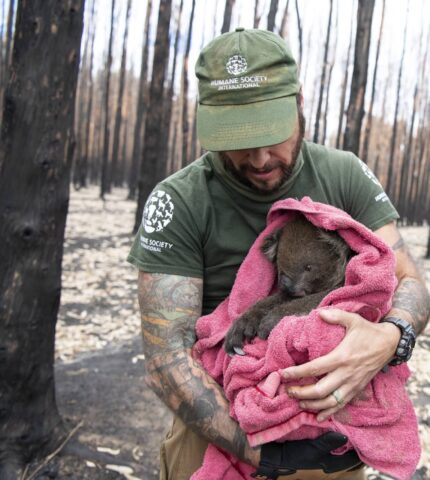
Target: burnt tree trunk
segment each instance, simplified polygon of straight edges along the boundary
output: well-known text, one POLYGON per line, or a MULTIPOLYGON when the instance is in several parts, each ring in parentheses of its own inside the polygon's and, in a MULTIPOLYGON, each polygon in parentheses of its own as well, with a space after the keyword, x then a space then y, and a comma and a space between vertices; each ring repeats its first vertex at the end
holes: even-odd
MULTIPOLYGON (((0 48, 2 52, 1 73, 0 92, 0 109, 3 101, 4 89, 7 82, 11 58, 11 54, 13 39, 13 23, 15 8, 15 0, 9 0, 9 6, 7 19, 6 38, 2 40, 2 44, 0 48), (4 52, 3 51, 3 43, 5 43, 4 52)), ((3 5, 3 14, 4 12, 4 3, 3 5)))
POLYGON ((427 249, 425 257, 426 259, 430 259, 430 228, 429 230, 427 246, 427 249))
POLYGON ((336 57, 336 53, 338 40, 338 5, 336 4, 336 18, 334 30, 335 35, 333 51, 331 55, 332 59, 327 67, 328 69, 325 97, 325 101, 323 119, 323 123, 321 143, 324 145, 326 143, 327 129, 328 114, 330 93, 331 81, 333 69, 336 57))
POLYGON ((108 49, 105 71, 106 71, 106 78, 104 90, 104 123, 103 144, 101 172, 101 184, 100 197, 104 199, 105 194, 108 193, 110 184, 109 177, 109 158, 110 136, 110 116, 109 107, 110 85, 111 73, 114 24, 115 0, 111 0, 111 12, 110 31, 108 49))
POLYGON ((372 87, 370 103, 368 112, 362 149, 361 158, 365 163, 367 163, 371 129, 372 125, 373 115, 373 110, 376 88, 376 81, 379 62, 379 57, 383 30, 385 7, 385 0, 383 0, 382 7, 381 20, 378 39, 377 46, 374 71, 373 76, 372 87))
POLYGON ((168 89, 163 108, 163 127, 166 133, 167 142, 165 142, 164 149, 162 155, 167 161, 167 171, 171 173, 171 166, 172 162, 171 153, 173 149, 171 144, 172 130, 174 128, 174 124, 172 116, 172 110, 174 99, 176 71, 178 55, 179 43, 181 28, 181 23, 184 1, 181 0, 178 11, 176 30, 175 36, 172 71, 168 89))
POLYGON ((90 10, 91 12, 86 31, 82 37, 86 37, 82 63, 78 79, 78 83, 76 95, 75 118, 75 133, 76 147, 74 153, 74 161, 72 167, 72 179, 75 189, 79 189, 85 185, 86 181, 83 163, 84 151, 87 144, 87 131, 85 127, 88 114, 88 106, 91 101, 85 87, 86 85, 91 83, 93 57, 94 49, 94 29, 95 0, 93 0, 90 10))
POLYGON ((15 6, 15 0, 9 0, 9 7, 7 21, 6 45, 5 52, 5 64, 8 68, 9 64, 10 66, 13 37, 13 25, 15 6))
POLYGON ((127 51, 128 30, 131 4, 131 0, 127 1, 124 35, 123 38, 123 45, 120 70, 119 88, 116 108, 114 129, 112 153, 111 166, 111 172, 110 179, 114 186, 120 186, 118 167, 118 161, 120 142, 120 136, 122 116, 122 107, 124 92, 126 67, 127 51))
POLYGON ((356 36, 354 60, 354 67, 352 77, 349 104, 347 111, 346 124, 343 143, 343 148, 358 155, 360 144, 360 135, 364 113, 364 104, 367 81, 367 77, 372 23, 375 0, 358 0, 358 6, 356 36))
POLYGON ((388 196, 393 196, 395 189, 395 175, 396 171, 395 158, 395 150, 397 137, 398 119, 400 104, 400 95, 402 80, 402 75, 406 44, 407 32, 407 22, 408 14, 407 14, 404 28, 403 39, 403 46, 401 59, 398 73, 397 82, 397 91, 396 102, 393 125, 388 160, 389 161, 388 176, 387 190, 388 196))
POLYGON ((182 110, 182 164, 189 164, 189 124, 188 101, 189 103, 188 94, 189 85, 188 74, 188 65, 192 34, 192 27, 195 9, 195 0, 192 0, 192 8, 189 22, 187 42, 184 54, 182 74, 182 103, 183 101, 182 110))
POLYGON ((261 18, 261 16, 259 13, 259 0, 255 0, 254 9, 254 10, 253 29, 258 29, 261 18))
POLYGON ((299 74, 300 73, 303 55, 303 30, 300 15, 298 3, 298 0, 295 1, 295 6, 297 22, 298 33, 299 49, 298 70, 299 74))
POLYGON ((283 14, 279 30, 278 32, 281 37, 286 38, 287 34, 286 28, 287 24, 288 15, 289 5, 289 0, 287 0, 285 8, 283 14))
POLYGON ((2 380, 0 399, 0 479, 15 480, 21 477, 24 464, 53 450, 64 436, 64 428, 56 406, 53 371, 55 326, 60 299, 63 244, 69 194, 70 169, 73 147, 73 119, 84 9, 83 0, 34 0, 18 2, 14 43, 11 66, 12 75, 6 89, 0 144, 0 320, 0 376, 2 380))
POLYGON ((275 28, 277 9, 278 11, 278 1, 280 0, 271 0, 268 14, 267 23, 267 30, 268 30, 273 32, 275 28))
POLYGON ((91 39, 90 58, 88 74, 88 102, 85 122, 84 145, 82 150, 82 156, 77 177, 77 182, 80 187, 84 187, 87 185, 88 169, 88 163, 90 148, 90 144, 91 140, 90 136, 92 111, 94 89, 93 74, 94 52, 95 30, 95 24, 94 20, 95 16, 95 0, 93 0, 91 16, 91 22, 92 26, 91 39))
POLYGON ((136 119, 134 129, 132 154, 129 179, 129 191, 128 198, 133 200, 136 196, 137 182, 141 157, 142 146, 142 142, 144 131, 144 115, 146 108, 146 94, 148 65, 149 43, 149 27, 152 10, 152 0, 148 0, 145 20, 144 37, 142 48, 141 66, 138 91, 136 119))
POLYGON ((232 15, 232 11, 235 3, 235 0, 226 0, 225 8, 224 13, 223 22, 221 30, 221 34, 224 33, 228 32, 230 29, 232 15))
POLYGON ((169 28, 171 13, 172 0, 160 0, 156 39, 155 43, 153 67, 148 105, 148 112, 146 116, 145 127, 144 146, 139 175, 139 188, 138 201, 135 219, 134 232, 136 233, 139 227, 145 202, 157 182, 162 178, 165 171, 166 159, 160 158, 160 154, 163 150, 163 144, 165 141, 165 133, 162 128, 162 117, 163 113, 161 108, 164 89, 164 84, 169 58, 169 28))
POLYGON ((333 0, 330 0, 330 6, 328 23, 327 27, 324 54, 320 85, 319 96, 317 107, 314 129, 313 141, 317 143, 319 139, 319 129, 321 114, 325 84, 327 69, 327 65, 328 53, 330 41, 331 25, 333 6, 333 0))
POLYGON ((336 139, 336 148, 339 148, 341 143, 341 137, 343 129, 343 124, 345 113, 345 107, 346 93, 348 85, 349 73, 349 68, 351 52, 352 47, 353 31, 353 22, 354 16, 351 19, 349 43, 347 53, 344 70, 344 77, 342 82, 340 103, 339 118, 337 134, 336 139))

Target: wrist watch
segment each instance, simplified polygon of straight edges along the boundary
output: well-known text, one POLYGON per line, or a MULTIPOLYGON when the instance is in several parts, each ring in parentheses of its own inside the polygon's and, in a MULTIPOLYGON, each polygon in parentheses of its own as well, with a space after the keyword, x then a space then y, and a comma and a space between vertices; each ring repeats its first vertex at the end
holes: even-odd
POLYGON ((380 321, 384 322, 388 322, 393 324, 397 326, 401 331, 401 335, 396 351, 395 355, 388 365, 395 366, 407 361, 410 359, 416 340, 416 333, 412 325, 406 321, 397 317, 389 316, 380 321))

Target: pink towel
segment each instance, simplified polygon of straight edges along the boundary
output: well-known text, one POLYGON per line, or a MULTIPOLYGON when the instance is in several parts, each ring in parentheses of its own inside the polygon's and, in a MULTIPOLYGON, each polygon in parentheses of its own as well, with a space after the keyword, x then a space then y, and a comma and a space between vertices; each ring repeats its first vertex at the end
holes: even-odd
MULTIPOLYGON (((404 364, 378 374, 359 397, 347 404, 340 412, 321 423, 317 422, 315 414, 301 409, 297 400, 289 398, 278 369, 301 364, 330 352, 344 337, 344 328, 338 325, 331 325, 320 319, 316 309, 306 316, 285 316, 271 333, 267 341, 256 339, 244 347, 247 356, 228 357, 222 346, 223 340, 232 323, 254 303, 270 294, 276 282, 275 266, 259 251, 264 238, 290 220, 296 211, 302 212, 311 223, 327 230, 336 230, 356 254, 347 266, 344 286, 328 294, 318 308, 337 308, 358 313, 371 322, 378 322, 390 309, 392 296, 396 286, 394 255, 389 247, 368 229, 337 208, 316 202, 307 197, 300 201, 292 199, 282 200, 273 205, 268 216, 268 225, 254 243, 239 270, 230 296, 221 303, 214 312, 199 319, 196 328, 198 339, 192 352, 212 377, 223 387, 230 404, 230 414, 247 434, 249 442, 253 447, 271 441, 281 441, 316 437, 329 430, 341 432, 349 438, 347 448, 354 447, 363 462, 400 480, 411 479, 419 459, 420 451, 417 421, 413 407, 404 386, 409 374, 409 368, 404 364)), ((251 468, 210 444, 203 465, 193 476, 192 480, 222 480, 250 479, 251 468)), ((304 379, 307 384, 317 379, 304 379)))

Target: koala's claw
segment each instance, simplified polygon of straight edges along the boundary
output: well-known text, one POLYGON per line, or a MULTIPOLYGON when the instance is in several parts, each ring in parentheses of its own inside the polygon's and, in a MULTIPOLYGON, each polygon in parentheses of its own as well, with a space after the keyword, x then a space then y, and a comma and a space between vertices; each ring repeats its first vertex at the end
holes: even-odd
MULTIPOLYGON (((244 340, 245 338, 250 339, 247 335, 247 330, 248 326, 246 317, 242 316, 234 323, 227 333, 224 343, 224 347, 226 351, 229 355, 239 354, 240 355, 245 355, 243 348, 244 340)), ((252 338, 256 335, 254 334, 252 338)))
POLYGON ((245 351, 241 348, 234 346, 233 345, 233 349, 235 353, 239 355, 244 356, 246 355, 245 351))

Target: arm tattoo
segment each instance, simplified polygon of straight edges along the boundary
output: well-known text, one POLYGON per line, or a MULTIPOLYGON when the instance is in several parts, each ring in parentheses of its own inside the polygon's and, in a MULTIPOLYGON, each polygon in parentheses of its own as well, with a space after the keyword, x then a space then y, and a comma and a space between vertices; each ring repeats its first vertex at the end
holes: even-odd
POLYGON ((430 301, 428 292, 422 282, 414 278, 409 277, 401 281, 394 295, 392 309, 408 314, 410 323, 412 323, 417 334, 424 330, 429 318, 430 308, 430 301))
POLYGON ((173 275, 140 273, 139 282, 139 298, 142 320, 142 332, 146 361, 147 383, 171 410, 176 414, 192 429, 216 445, 249 463, 246 435, 229 415, 229 405, 221 388, 192 357, 191 348, 195 342, 195 324, 201 313, 201 307, 203 283, 201 279, 173 275))
POLYGON ((397 259, 401 258, 402 264, 405 265, 406 274, 400 280, 393 298, 392 309, 389 315, 397 315, 412 323, 417 334, 423 331, 427 324, 430 314, 430 297, 424 282, 406 245, 401 236, 391 248, 396 251, 397 259))

